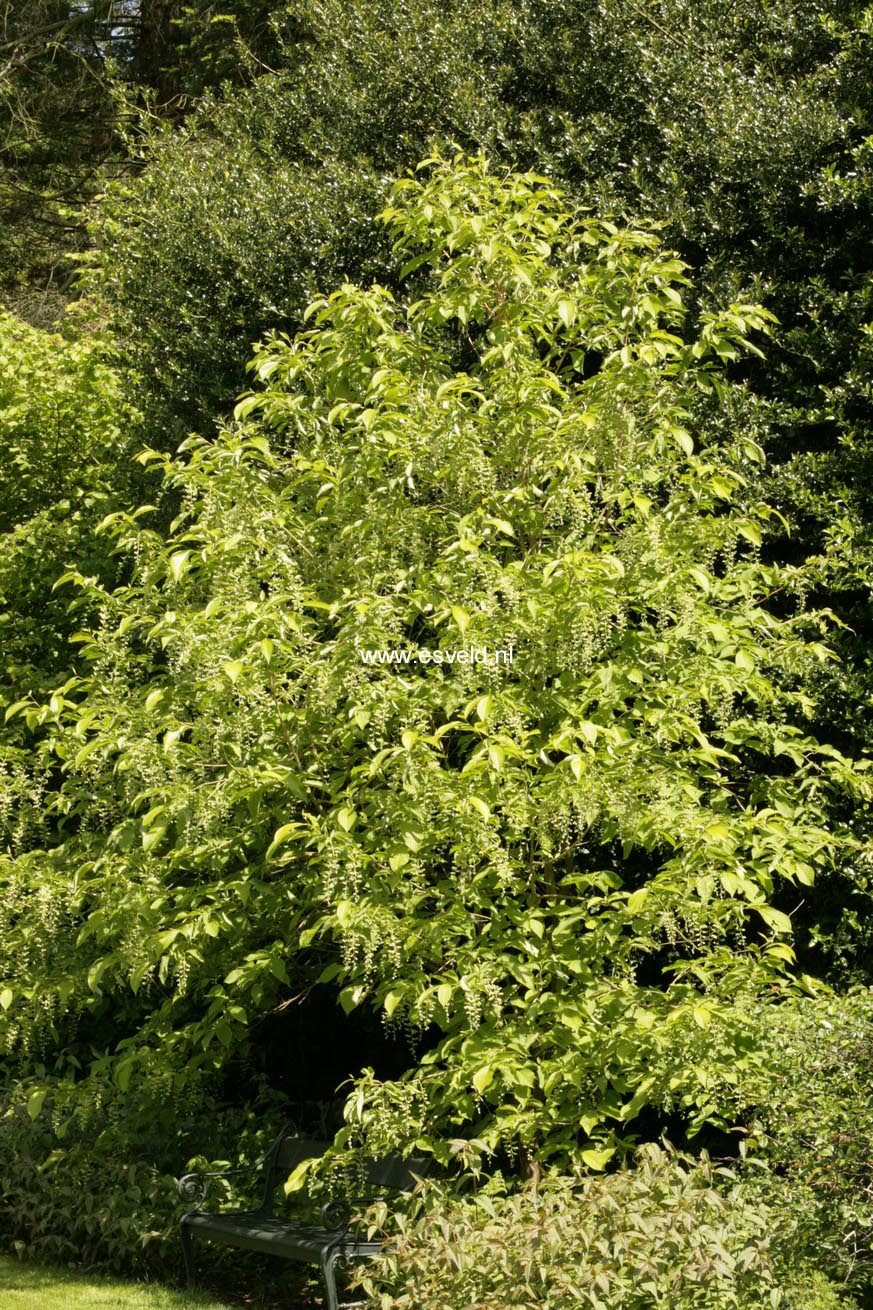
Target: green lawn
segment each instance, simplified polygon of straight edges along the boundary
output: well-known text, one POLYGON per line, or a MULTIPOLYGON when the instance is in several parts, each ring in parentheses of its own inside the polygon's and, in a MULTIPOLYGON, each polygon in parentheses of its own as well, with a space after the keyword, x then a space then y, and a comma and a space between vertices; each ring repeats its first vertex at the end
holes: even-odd
POLYGON ((182 1292, 164 1287, 158 1284, 136 1283, 21 1262, 15 1258, 0 1256, 0 1304, 4 1310, 232 1310, 225 1303, 217 1301, 205 1294, 182 1292))

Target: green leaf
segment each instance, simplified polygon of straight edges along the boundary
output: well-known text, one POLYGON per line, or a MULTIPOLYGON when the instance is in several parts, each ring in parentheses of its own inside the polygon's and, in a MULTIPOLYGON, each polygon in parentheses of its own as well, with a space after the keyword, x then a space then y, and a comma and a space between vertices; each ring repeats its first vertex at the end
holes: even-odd
POLYGON ((460 606, 451 606, 451 612, 452 616, 462 635, 465 633, 471 621, 469 613, 460 606))
POLYGON ((159 825, 155 825, 142 832, 141 843, 142 849, 144 853, 148 854, 157 847, 166 835, 167 831, 166 827, 159 825))
POLYGON ((284 1185, 284 1195, 290 1195, 300 1191, 306 1187, 307 1177, 317 1162, 317 1157, 310 1157, 300 1162, 289 1176, 284 1185))
POLYGON ((580 1155, 582 1160, 588 1168, 598 1172, 603 1170, 615 1154, 615 1147, 598 1149, 592 1148, 581 1151, 580 1155))
POLYGON ((768 905, 756 905, 754 908, 767 925, 776 932, 790 934, 793 930, 790 918, 784 913, 768 905))
POLYGON ((356 909, 354 902, 347 900, 341 900, 336 907, 336 916, 340 926, 344 929, 351 927, 355 919, 356 909))
POLYGON ((687 456, 692 456, 694 452, 694 443, 690 434, 684 429, 675 426, 670 429, 671 435, 687 456))
POLYGON ((162 739, 162 750, 166 752, 170 751, 178 742, 187 730, 187 725, 182 726, 174 729, 170 729, 165 732, 162 739))
POLYGON ((349 1014, 360 1005, 367 993, 367 989, 362 986, 349 986, 342 989, 339 995, 339 1000, 344 1013, 349 1014))
POLYGON ((346 833, 350 832, 355 825, 358 817, 356 810, 350 807, 342 807, 337 816, 337 822, 339 827, 346 833))
POLYGON ((397 991, 389 991, 386 995, 384 1001, 384 1010, 389 1018, 393 1016, 403 999, 402 993, 397 991))
POLYGON ((272 841, 265 854, 265 859, 269 860, 272 855, 295 836, 301 829, 301 824, 297 822, 289 822, 279 827, 275 832, 272 841))
POLYGON ((178 583, 188 567, 188 561, 192 552, 189 550, 180 550, 175 552, 170 556, 169 563, 169 571, 174 581, 178 583))
POLYGON ((47 1088, 41 1088, 32 1092, 29 1097, 27 1103, 27 1112, 31 1120, 35 1120, 39 1117, 46 1099, 47 1093, 47 1088))
POLYGON ((762 542, 762 533, 760 528, 757 524, 748 521, 738 524, 738 533, 753 545, 757 547, 761 546, 762 542))
POLYGON ((115 1071, 115 1081, 121 1091, 126 1092, 129 1086, 131 1078, 136 1062, 134 1058, 131 1058, 118 1065, 115 1071))
POLYGON ((491 1084, 494 1077, 494 1069, 492 1065, 485 1065, 476 1071, 472 1078, 472 1083, 477 1092, 481 1095, 491 1084))

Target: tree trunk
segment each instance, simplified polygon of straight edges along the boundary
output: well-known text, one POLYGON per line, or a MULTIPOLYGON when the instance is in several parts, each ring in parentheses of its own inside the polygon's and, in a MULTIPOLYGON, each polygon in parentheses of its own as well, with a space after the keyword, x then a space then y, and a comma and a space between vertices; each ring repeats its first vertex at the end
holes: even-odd
POLYGON ((176 48, 178 37, 178 28, 175 22, 181 15, 181 0, 141 0, 140 17, 140 37, 137 59, 139 80, 156 91, 159 104, 164 105, 172 103, 178 96, 178 70, 176 64, 176 48))

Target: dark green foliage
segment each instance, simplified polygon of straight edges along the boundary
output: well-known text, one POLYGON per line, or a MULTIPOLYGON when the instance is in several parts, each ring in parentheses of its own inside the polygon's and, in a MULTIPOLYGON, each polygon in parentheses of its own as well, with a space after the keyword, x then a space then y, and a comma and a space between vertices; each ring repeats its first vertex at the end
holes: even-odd
POLYGON ((69 290, 75 255, 86 241, 81 209, 92 198, 111 152, 115 109, 102 73, 112 44, 111 4, 101 0, 74 5, 62 0, 22 0, 17 4, 4 6, 0 40, 0 297, 34 322, 55 322, 69 290))
MULTIPOLYGON (((186 347, 171 316, 190 289, 173 253, 184 236, 189 194, 204 161, 188 151, 191 130, 211 158, 247 161, 253 145, 262 157, 249 188, 237 168, 208 167, 214 221, 207 213, 194 228, 189 247, 209 273, 205 287, 195 281, 193 308, 213 320, 216 333, 238 340, 237 354, 282 317, 294 327, 303 307, 291 268, 249 298, 249 315, 237 315, 224 304, 225 256, 274 268, 275 228, 254 220, 243 244, 237 221, 226 236, 228 205, 263 214, 261 172, 299 164, 310 207, 320 212, 323 166, 340 164, 348 180, 397 171, 422 156, 431 137, 442 135, 509 160, 550 170, 601 211, 622 208, 668 221, 672 236, 709 280, 723 280, 728 259, 731 279, 771 278, 774 254, 785 261, 785 229, 796 225, 810 180, 845 147, 849 130, 840 79, 830 65, 840 51, 840 38, 822 28, 820 7, 743 5, 666 3, 644 11, 621 0, 604 5, 519 6, 416 0, 397 6, 332 1, 300 7, 294 34, 277 55, 277 72, 197 115, 174 144, 163 142, 158 152, 158 189, 135 187, 110 227, 101 265, 111 292, 134 266, 137 283, 114 302, 126 337, 132 332, 152 365, 146 383, 160 394, 175 389, 173 373, 162 383, 163 360, 158 341, 184 365, 186 347), (147 221, 148 244, 127 227, 147 221)), ((328 286, 344 274, 367 276, 361 250, 347 249, 325 266, 320 260, 321 238, 303 224, 298 259, 328 286)), ((346 215, 347 223, 371 213, 371 192, 366 187, 346 215)), ((201 403, 202 421, 215 415, 212 390, 201 403)), ((191 365, 203 362, 195 336, 191 365)))
POLYGON ((500 138, 501 112, 494 97, 502 77, 509 76, 514 20, 511 6, 418 0, 405 6, 349 5, 333 0, 301 7, 295 24, 285 32, 276 75, 263 75, 253 87, 204 104, 180 134, 148 134, 143 144, 144 175, 108 192, 95 230, 100 249, 91 284, 125 347, 122 357, 135 375, 155 444, 172 450, 192 426, 208 431, 236 391, 253 342, 271 328, 296 329, 312 296, 348 276, 365 281, 385 274, 388 247, 372 223, 385 192, 385 178, 424 155, 432 135, 443 133, 469 144, 500 138))
POLYGON ((170 48, 158 62, 172 82, 181 107, 189 108, 209 89, 228 83, 247 83, 274 65, 284 43, 293 42, 301 30, 291 7, 278 8, 272 0, 230 0, 219 7, 207 0, 197 0, 192 4, 173 4, 170 31, 170 48))
POLYGON ((85 213, 107 181, 133 167, 128 155, 130 125, 142 115, 147 122, 180 121, 197 95, 222 82, 248 83, 279 50, 277 28, 290 40, 299 27, 289 15, 275 14, 271 3, 229 3, 219 9, 203 0, 185 6, 178 0, 98 0, 20 0, 5 6, 0 21, 0 292, 3 302, 31 322, 51 325, 59 321, 69 297, 76 264, 88 247, 85 213))
POLYGON ((873 1002, 866 989, 841 997, 823 996, 795 1001, 775 1009, 761 1026, 765 1044, 764 1062, 754 1077, 742 1078, 729 1094, 734 1110, 745 1114, 749 1151, 768 1166, 760 1175, 760 1191, 792 1212, 803 1248, 814 1265, 861 1296, 869 1287, 873 1265, 873 1028, 873 1002))
POLYGON ((192 426, 208 425, 232 404, 242 382, 252 343, 268 327, 296 322, 317 289, 347 266, 369 265, 374 274, 386 245, 375 236, 372 218, 355 217, 378 208, 379 180, 366 170, 350 171, 330 163, 316 170, 279 160, 254 139, 242 116, 222 124, 221 130, 185 145, 185 171, 178 173, 179 142, 171 137, 153 145, 149 166, 141 179, 114 190, 104 203, 102 237, 108 270, 104 299, 111 297, 115 326, 122 336, 128 378, 147 414, 149 438, 160 448, 173 449, 192 426))
MULTIPOLYGON (((0 1125, 0 1197, 6 1234, 19 1251, 39 1260, 88 1262, 123 1270, 172 1272, 179 1264, 177 1217, 181 1210, 175 1179, 188 1168, 225 1168, 251 1163, 263 1154, 282 1119, 270 1100, 242 1109, 223 1102, 219 1085, 188 1070, 174 1070, 171 1061, 156 1059, 148 1069, 141 1068, 133 1085, 120 1087, 107 1060, 94 1061, 84 1081, 77 1079, 73 1068, 64 1076, 52 1077, 39 1106, 8 1089, 0 1125)), ((236 1204, 252 1204, 251 1193, 224 1185, 220 1191, 236 1204)))

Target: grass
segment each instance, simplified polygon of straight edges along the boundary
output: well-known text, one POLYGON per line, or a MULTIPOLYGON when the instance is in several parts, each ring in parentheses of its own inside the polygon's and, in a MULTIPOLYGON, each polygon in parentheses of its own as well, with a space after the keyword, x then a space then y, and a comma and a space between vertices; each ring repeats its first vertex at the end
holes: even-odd
POLYGON ((178 1291, 155 1283, 137 1283, 51 1267, 26 1263, 12 1257, 0 1256, 0 1304, 4 1310, 233 1310, 230 1306, 203 1293, 178 1291))

